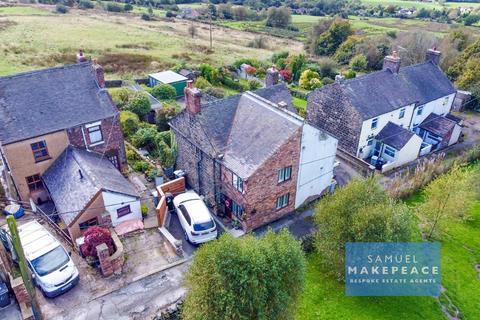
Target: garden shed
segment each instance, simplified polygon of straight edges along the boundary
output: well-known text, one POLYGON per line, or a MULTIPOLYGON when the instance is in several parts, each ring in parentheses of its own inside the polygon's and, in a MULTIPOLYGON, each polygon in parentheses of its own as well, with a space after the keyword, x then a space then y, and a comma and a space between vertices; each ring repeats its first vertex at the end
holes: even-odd
POLYGON ((184 97, 184 90, 187 84, 188 78, 170 70, 161 72, 152 74, 149 75, 149 86, 151 87, 162 84, 170 84, 175 88, 177 93, 177 97, 184 97))

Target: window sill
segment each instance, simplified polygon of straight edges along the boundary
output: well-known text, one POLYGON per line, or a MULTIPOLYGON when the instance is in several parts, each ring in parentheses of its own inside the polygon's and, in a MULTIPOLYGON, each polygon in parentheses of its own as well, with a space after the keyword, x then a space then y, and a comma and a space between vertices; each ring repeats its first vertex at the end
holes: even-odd
POLYGON ((35 159, 35 163, 38 163, 46 161, 51 159, 51 157, 45 157, 47 158, 35 159))
POLYGON ((104 141, 100 141, 89 145, 89 147, 94 147, 99 145, 104 144, 104 141))
POLYGON ((292 180, 290 177, 289 179, 281 181, 282 182, 277 182, 277 186, 284 184, 292 180))

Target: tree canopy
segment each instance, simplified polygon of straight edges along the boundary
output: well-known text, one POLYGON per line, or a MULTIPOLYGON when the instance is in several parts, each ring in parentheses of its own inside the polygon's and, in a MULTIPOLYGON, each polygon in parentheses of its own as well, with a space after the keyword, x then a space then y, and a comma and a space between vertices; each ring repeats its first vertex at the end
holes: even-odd
POLYGON ((233 319, 241 320, 270 319, 292 319, 294 315, 295 305, 303 288, 305 268, 304 256, 300 244, 285 230, 277 234, 269 232, 259 240, 250 235, 240 238, 234 238, 228 234, 222 235, 219 240, 204 245, 197 251, 186 277, 186 282, 188 293, 183 308, 182 319, 187 320, 233 319))

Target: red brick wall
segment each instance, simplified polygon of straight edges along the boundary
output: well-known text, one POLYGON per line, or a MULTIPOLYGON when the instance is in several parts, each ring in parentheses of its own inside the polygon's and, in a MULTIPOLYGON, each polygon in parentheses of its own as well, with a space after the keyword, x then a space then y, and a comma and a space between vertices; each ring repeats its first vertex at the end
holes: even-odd
POLYGON ((245 192, 243 195, 231 186, 231 173, 226 170, 222 170, 222 175, 223 189, 234 201, 243 206, 246 215, 245 226, 248 231, 252 230, 270 222, 274 221, 291 212, 295 209, 295 204, 296 188, 298 173, 298 166, 300 157, 301 137, 301 128, 296 133, 267 160, 245 183, 245 192), (291 179, 282 183, 278 183, 278 170, 292 165, 292 170, 291 179), (276 198, 289 192, 289 205, 279 210, 276 209, 276 198))
MULTIPOLYGON (((105 157, 108 157, 112 155, 117 155, 121 171, 126 170, 127 166, 123 134, 120 125, 119 116, 113 117, 101 120, 101 129, 104 143, 96 146, 89 146, 89 150, 101 153, 105 153, 105 157)), ((84 137, 88 145, 90 144, 88 131, 84 124, 79 126, 67 129, 67 132, 70 143, 74 146, 80 148, 86 148, 84 137), (82 132, 82 131, 83 126, 84 136, 82 132)))

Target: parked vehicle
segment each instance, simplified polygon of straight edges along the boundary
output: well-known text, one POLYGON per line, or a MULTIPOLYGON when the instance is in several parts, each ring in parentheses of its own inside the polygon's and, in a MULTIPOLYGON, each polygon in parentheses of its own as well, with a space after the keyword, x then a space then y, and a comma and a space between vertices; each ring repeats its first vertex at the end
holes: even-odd
MULTIPOLYGON (((53 298, 67 291, 76 285, 79 281, 79 273, 70 256, 60 242, 39 223, 36 221, 32 221, 18 227, 20 237, 25 256, 34 282, 46 297, 53 298)), ((11 252, 15 261, 17 258, 14 252, 8 227, 0 230, 0 237, 7 250, 11 252)))
POLYGON ((205 204, 198 194, 194 192, 186 192, 175 197, 173 203, 181 225, 185 233, 185 239, 193 244, 201 244, 213 240, 217 238, 217 230, 215 222, 205 204))

